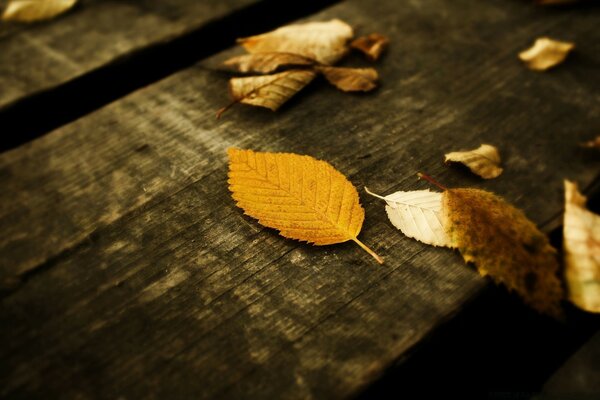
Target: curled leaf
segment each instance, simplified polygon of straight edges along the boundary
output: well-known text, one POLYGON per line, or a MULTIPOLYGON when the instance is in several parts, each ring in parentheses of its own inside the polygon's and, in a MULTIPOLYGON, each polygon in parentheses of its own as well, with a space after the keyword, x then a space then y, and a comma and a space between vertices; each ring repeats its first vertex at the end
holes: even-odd
POLYGON ((260 73, 270 73, 275 71, 282 67, 312 66, 316 63, 313 59, 296 54, 277 52, 269 52, 267 53, 261 53, 247 54, 231 58, 223 63, 227 66, 231 67, 240 72, 245 73, 251 72, 260 73))
POLYGON ((33 22, 45 20, 53 18, 71 9, 77 2, 77 0, 11 0, 8 4, 2 16, 2 19, 7 21, 28 22, 33 22))
POLYGON ((365 187, 366 192, 371 195, 386 201, 387 204, 385 208, 389 219, 393 225, 401 231, 404 235, 430 245, 451 247, 450 241, 442 224, 441 212, 442 204, 442 193, 427 190, 407 191, 399 191, 386 196, 381 196, 371 192, 365 187))
POLYGON ((291 53, 311 58, 323 64, 333 64, 343 57, 347 51, 347 41, 353 37, 353 30, 349 25, 337 18, 326 22, 312 22, 285 26, 264 34, 238 39, 239 43, 250 53, 278 52, 291 53))
POLYGON ((368 58, 372 61, 376 61, 387 47, 389 44, 389 39, 385 36, 378 33, 372 33, 367 36, 363 36, 356 39, 351 43, 351 47, 356 49, 362 52, 368 58))
POLYGON ((483 144, 478 148, 470 151, 452 152, 445 155, 445 162, 458 162, 463 164, 469 168, 474 173, 485 179, 491 179, 500 175, 503 170, 500 166, 500 156, 496 147, 487 144, 483 144))
POLYGON ((565 273, 570 301, 582 309, 591 312, 600 313, 600 216, 591 212, 585 208, 586 198, 579 192, 576 183, 565 181, 565 206, 563 239, 565 258, 565 273))
POLYGON ((378 74, 376 70, 372 68, 354 68, 338 67, 322 66, 317 68, 325 77, 328 81, 339 89, 346 92, 359 91, 370 91, 377 87, 378 74))
POLYGON ((546 37, 542 37, 537 39, 532 47, 520 53, 519 54, 519 58, 526 64, 529 69, 537 71, 545 71, 563 62, 569 53, 574 47, 574 43, 557 41, 546 37))
POLYGON ((257 219, 262 225, 279 230, 282 236, 311 243, 315 245, 328 245, 352 240, 382 264, 383 260, 357 238, 364 219, 364 211, 360 204, 357 191, 347 178, 328 163, 308 156, 286 153, 266 153, 230 148, 228 152, 229 158, 229 188, 238 206, 244 210, 245 214, 257 219))
POLYGON ((492 193, 475 189, 448 189, 443 193, 442 208, 443 223, 453 248, 457 246, 466 262, 473 262, 482 275, 490 275, 494 281, 503 284, 521 296, 526 304, 542 313, 557 317, 562 317, 561 301, 563 294, 561 283, 557 276, 559 266, 556 256, 556 250, 550 245, 546 236, 519 210, 492 193))
POLYGON ((230 91, 233 101, 230 105, 219 110, 217 116, 219 116, 234 104, 238 102, 268 108, 275 111, 290 98, 315 78, 316 73, 308 70, 290 70, 279 73, 270 75, 235 78, 230 79, 229 86, 230 91))

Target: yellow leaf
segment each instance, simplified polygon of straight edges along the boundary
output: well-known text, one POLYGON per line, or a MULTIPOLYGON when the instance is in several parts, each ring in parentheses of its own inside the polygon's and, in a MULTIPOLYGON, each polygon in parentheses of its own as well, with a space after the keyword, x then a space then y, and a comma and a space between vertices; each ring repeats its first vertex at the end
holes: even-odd
POLYGON ((346 92, 357 91, 369 91, 375 88, 377 85, 378 76, 377 71, 372 68, 352 68, 338 67, 322 66, 317 68, 325 77, 328 81, 339 89, 346 92))
POLYGON ((316 61, 307 57, 291 53, 275 52, 270 52, 264 53, 247 54, 231 58, 223 63, 226 65, 235 69, 240 72, 245 73, 251 72, 260 73, 271 73, 282 67, 299 66, 310 66, 315 65, 316 61))
POLYGON ((270 32, 238 40, 249 53, 280 52, 292 53, 311 58, 323 64, 333 64, 343 57, 347 51, 347 41, 353 37, 353 30, 347 23, 337 19, 326 22, 312 22, 285 26, 270 32))
POLYGON ((2 20, 24 22, 33 22, 45 20, 53 18, 65 12, 74 6, 77 2, 77 0, 11 0, 5 10, 2 16, 2 20))
POLYGON ((389 44, 389 39, 385 36, 378 33, 372 33, 367 36, 363 36, 356 39, 351 43, 351 47, 356 49, 362 52, 368 58, 372 61, 376 61, 387 47, 389 44))
POLYGON ((489 275, 497 282, 505 285, 519 294, 528 305, 540 312, 557 317, 562 317, 561 301, 563 294, 561 283, 557 276, 559 267, 555 250, 549 243, 547 238, 522 212, 492 193, 475 189, 448 189, 443 194, 442 216, 444 225, 453 247, 457 247, 467 262, 473 262, 482 275, 489 275))
POLYGON ((563 239, 565 258, 565 274, 570 300, 581 309, 592 312, 600 313, 600 216, 589 211, 585 208, 586 198, 579 192, 575 183, 565 181, 565 206, 563 239))
POLYGON ((347 178, 326 162, 308 156, 286 153, 268 153, 230 148, 228 152, 229 158, 229 187, 238 206, 244 210, 245 214, 257 219, 262 225, 279 230, 282 236, 311 243, 315 245, 328 245, 352 240, 374 257, 378 262, 383 263, 382 259, 357 239, 364 219, 364 211, 360 204, 357 191, 347 178))
POLYGON ((503 170, 500 166, 500 156, 497 149, 494 146, 483 144, 478 148, 470 151, 452 152, 445 155, 445 162, 458 162, 465 165, 474 173, 485 179, 491 179, 500 175, 503 170))
POLYGON ((529 69, 537 71, 545 71, 563 62, 569 53, 575 46, 574 43, 557 41, 546 37, 542 37, 537 39, 532 47, 520 53, 519 54, 519 58, 526 64, 529 69))
POLYGON ((251 105, 264 107, 275 111, 290 98, 315 78, 316 73, 309 70, 289 70, 277 74, 237 78, 230 78, 229 87, 230 94, 233 99, 232 103, 218 111, 217 118, 224 112, 237 102, 251 105))

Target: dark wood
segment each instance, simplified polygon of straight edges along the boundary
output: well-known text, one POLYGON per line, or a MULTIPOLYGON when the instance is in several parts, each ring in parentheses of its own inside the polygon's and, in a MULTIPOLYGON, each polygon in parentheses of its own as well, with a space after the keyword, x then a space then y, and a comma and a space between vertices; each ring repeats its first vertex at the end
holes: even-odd
MULTIPOLYGON (((318 80, 277 113, 238 105, 217 121, 214 112, 228 102, 226 74, 211 69, 238 49, 230 50, 127 97, 28 144, 0 156, 0 230, 0 275, 5 296, 0 305, 0 394, 20 397, 127 398, 344 398, 355 394, 477 295, 487 283, 454 252, 427 246, 405 237, 389 224, 381 202, 360 193, 367 217, 360 238, 387 260, 382 267, 352 243, 318 248, 285 239, 242 215, 227 193, 227 147, 308 154, 329 161, 359 188, 366 186, 380 193, 429 187, 414 176, 424 170, 449 186, 472 186, 494 191, 515 204, 546 230, 559 224, 563 199, 563 177, 577 180, 585 189, 599 176, 600 158, 577 144, 598 134, 600 79, 600 15, 597 7, 543 10, 521 1, 497 0, 484 2, 435 0, 428 2, 346 2, 311 17, 314 21, 337 17, 361 28, 359 33, 381 32, 392 37, 390 50, 377 66, 383 81, 380 89, 368 95, 348 95, 318 80), (577 50, 564 65, 544 75, 526 70, 515 56, 541 34, 577 42, 577 50), (499 146, 505 171, 497 180, 485 181, 442 163, 445 151, 477 147, 481 142, 499 146)), ((350 58, 349 64, 366 65, 360 58, 350 58)))
MULTIPOLYGON (((75 8, 64 15, 46 22, 31 24, 0 22, 0 109, 11 103, 41 91, 48 90, 110 63, 131 53, 156 43, 167 41, 200 27, 208 22, 256 2, 255 0, 234 0, 212 1, 174 0, 170 1, 148 0, 121 1, 81 0, 75 8)), ((1 11, 8 0, 0 0, 1 11)))

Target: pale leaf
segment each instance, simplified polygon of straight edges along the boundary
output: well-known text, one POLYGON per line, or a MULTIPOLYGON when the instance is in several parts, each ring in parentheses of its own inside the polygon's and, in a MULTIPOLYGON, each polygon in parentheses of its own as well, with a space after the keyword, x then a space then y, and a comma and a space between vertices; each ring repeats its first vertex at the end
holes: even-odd
POLYGON ((542 37, 537 39, 532 47, 520 53, 519 54, 519 58, 526 64, 529 69, 537 71, 545 71, 563 62, 569 53, 575 46, 574 43, 557 41, 546 37, 542 37))
POLYGON ((593 213, 585 208, 586 198, 579 192, 575 183, 565 181, 565 206, 563 240, 565 259, 565 273, 570 301, 583 310, 600 313, 600 216, 593 213))
POLYGON ((347 51, 347 41, 353 37, 353 29, 347 24, 339 19, 334 19, 327 22, 312 22, 285 26, 270 32, 237 40, 249 53, 282 52, 292 53, 311 58, 323 64, 333 64, 343 57, 347 51))
POLYGON ((494 146, 483 144, 478 148, 470 151, 452 152, 445 155, 445 162, 458 162, 463 164, 469 168, 474 173, 485 179, 491 179, 500 175, 503 170, 500 166, 500 157, 497 149, 494 146))
POLYGON ((362 52, 368 58, 373 61, 376 61, 387 47, 389 44, 389 39, 385 36, 378 33, 372 33, 367 36, 363 36, 356 39, 351 43, 351 47, 356 49, 362 52))
POLYGON ((441 214, 442 202, 442 193, 427 190, 407 191, 398 191, 386 196, 381 196, 371 192, 365 187, 366 192, 373 196, 384 200, 387 204, 385 208, 389 219, 393 225, 401 231, 404 235, 430 245, 451 247, 450 241, 442 224, 441 214))
POLYGON ((346 92, 359 91, 369 91, 377 87, 378 76, 377 71, 372 68, 354 68, 338 67, 322 66, 317 68, 325 77, 328 81, 339 89, 346 92))
POLYGON ((266 53, 261 53, 247 54, 231 58, 224 62, 225 65, 231 67, 240 72, 245 73, 251 72, 260 73, 271 73, 282 67, 312 66, 317 62, 313 59, 296 54, 279 52, 270 52, 266 53))
POLYGON ((275 153, 257 152, 232 148, 228 150, 229 160, 229 188, 238 206, 244 210, 245 214, 257 219, 262 225, 279 230, 282 236, 311 243, 315 245, 328 245, 352 240, 382 264, 382 259, 370 249, 357 239, 364 220, 364 211, 360 204, 358 194, 355 188, 347 178, 328 163, 308 156, 286 153, 275 153))
POLYGON ((53 18, 65 12, 74 6, 77 2, 77 0, 11 0, 8 4, 2 16, 2 20, 24 22, 33 22, 45 20, 53 18))

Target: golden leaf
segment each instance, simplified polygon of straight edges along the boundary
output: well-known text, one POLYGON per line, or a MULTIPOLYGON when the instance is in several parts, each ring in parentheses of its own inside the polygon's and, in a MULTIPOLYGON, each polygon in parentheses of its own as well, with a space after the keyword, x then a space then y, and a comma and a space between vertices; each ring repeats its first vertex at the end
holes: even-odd
POLYGON ((262 225, 279 230, 282 236, 311 243, 315 245, 328 245, 352 240, 382 264, 382 259, 370 249, 357 239, 364 219, 364 211, 360 204, 357 191, 347 178, 326 162, 307 156, 288 153, 269 153, 231 148, 228 150, 229 160, 229 188, 238 206, 244 210, 245 214, 257 219, 262 225))
POLYGON ((271 73, 282 67, 312 66, 317 62, 313 59, 296 54, 279 52, 270 52, 266 53, 261 53, 247 54, 231 58, 223 63, 226 65, 235 69, 240 72, 245 73, 251 72, 260 73, 271 73))
POLYGON ((565 206, 563 239, 565 258, 565 274, 570 300, 581 309, 592 312, 600 313, 600 216, 593 213, 585 208, 586 198, 579 192, 575 183, 565 181, 565 206))
POLYGON ((312 22, 285 26, 264 34, 238 39, 247 51, 251 53, 278 52, 292 53, 311 58, 323 64, 333 64, 343 57, 347 51, 347 41, 353 37, 353 30, 347 23, 337 19, 326 22, 312 22))
POLYGON ((74 6, 77 2, 77 0, 11 0, 8 4, 2 16, 2 20, 24 22, 33 22, 45 20, 53 18, 65 12, 74 6))
POLYGON ((575 46, 574 43, 557 41, 546 37, 542 37, 537 39, 532 47, 520 53, 519 54, 519 58, 526 64, 529 69, 537 71, 545 71, 563 62, 569 53, 575 46))
POLYGON ((561 283, 557 276, 559 266, 556 256, 556 250, 550 245, 546 236, 519 210, 492 193, 476 189, 448 189, 443 193, 442 208, 443 224, 453 247, 457 247, 467 262, 473 262, 482 275, 489 275, 497 282, 505 285, 519 294, 528 305, 542 313, 558 317, 562 317, 561 301, 563 294, 561 283))
POLYGON ((369 91, 373 89, 377 86, 377 82, 378 76, 377 71, 372 68, 352 68, 338 67, 322 66, 317 68, 325 77, 328 81, 339 89, 346 92, 355 91, 369 91))
POLYGON ((229 84, 229 90, 233 99, 232 103, 218 111, 217 116, 218 117, 235 103, 241 103, 264 107, 276 111, 279 107, 300 90, 314 79, 316 75, 315 71, 305 70, 290 70, 279 73, 270 75, 235 78, 231 78, 229 84))
POLYGON ((491 179, 500 175, 503 170, 500 166, 500 156, 496 147, 487 144, 483 144, 478 148, 470 151, 452 152, 445 155, 445 162, 458 162, 465 165, 474 173, 485 179, 491 179))
POLYGON ((362 52, 368 58, 372 61, 376 61, 387 47, 389 44, 389 39, 385 36, 378 33, 372 33, 367 36, 363 36, 356 39, 351 43, 351 47, 356 49, 362 52))
POLYGON ((381 196, 371 192, 365 187, 366 192, 371 195, 386 201, 387 204, 385 208, 389 219, 395 227, 402 231, 404 235, 430 245, 452 247, 444 227, 442 223, 441 213, 442 205, 442 193, 427 190, 407 191, 398 191, 386 196, 381 196))

